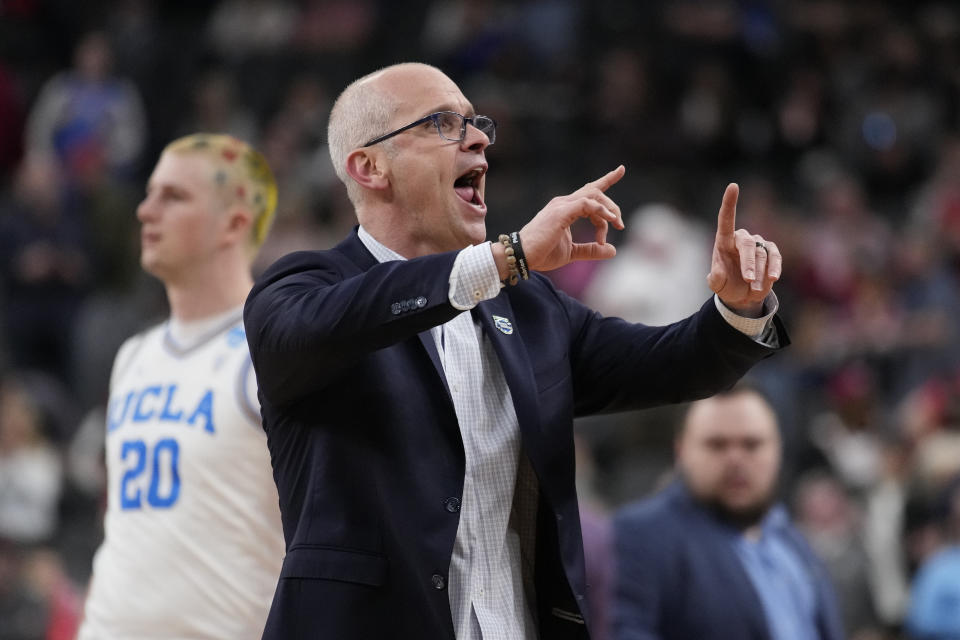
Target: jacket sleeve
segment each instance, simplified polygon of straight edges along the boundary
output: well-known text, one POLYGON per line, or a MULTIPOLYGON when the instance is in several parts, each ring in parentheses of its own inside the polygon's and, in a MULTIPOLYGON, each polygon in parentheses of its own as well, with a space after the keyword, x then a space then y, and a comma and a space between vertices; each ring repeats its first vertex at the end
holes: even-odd
POLYGON ((248 341, 261 392, 277 406, 289 403, 323 386, 367 354, 402 341, 449 320, 460 312, 448 302, 449 277, 457 252, 438 254, 410 260, 381 263, 363 272, 333 251, 292 253, 277 262, 258 280, 245 303, 244 318, 248 341))
MULTIPOLYGON (((651 406, 688 401, 710 396, 733 385, 755 364, 778 350, 757 342, 730 326, 720 314, 711 298, 694 314, 673 324, 657 327, 629 323, 619 318, 605 317, 560 292, 556 293, 569 318, 571 331, 570 356, 575 395, 575 411, 578 415, 646 408, 651 406)), ((789 344, 789 338, 776 316, 774 320, 781 348, 789 344)))

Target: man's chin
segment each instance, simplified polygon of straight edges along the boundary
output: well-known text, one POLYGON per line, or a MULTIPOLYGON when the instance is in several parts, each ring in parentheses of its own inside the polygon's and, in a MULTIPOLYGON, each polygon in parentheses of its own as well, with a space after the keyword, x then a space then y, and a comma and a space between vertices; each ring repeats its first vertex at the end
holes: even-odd
POLYGON ((746 530, 762 522, 772 505, 772 497, 754 503, 742 505, 731 505, 722 501, 722 499, 714 497, 709 499, 700 500, 701 504, 719 520, 738 530, 746 530))
POLYGON ((469 245, 477 245, 487 241, 487 231, 484 223, 480 223, 471 225, 464 230, 465 231, 464 235, 469 245))
POLYGON ((163 261, 155 257, 147 256, 142 256, 140 263, 144 272, 154 277, 164 281, 170 276, 170 271, 163 261))

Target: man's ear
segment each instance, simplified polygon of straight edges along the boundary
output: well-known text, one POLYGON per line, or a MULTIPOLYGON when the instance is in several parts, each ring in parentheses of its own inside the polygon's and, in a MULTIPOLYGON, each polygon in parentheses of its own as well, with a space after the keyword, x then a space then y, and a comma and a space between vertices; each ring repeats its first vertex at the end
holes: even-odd
POLYGON ((349 153, 345 161, 346 172, 358 184, 365 189, 380 190, 386 189, 389 185, 389 181, 381 155, 368 148, 359 148, 349 153))
POLYGON ((246 207, 234 206, 227 211, 226 223, 223 236, 224 244, 228 244, 243 243, 248 241, 252 234, 253 216, 246 207))

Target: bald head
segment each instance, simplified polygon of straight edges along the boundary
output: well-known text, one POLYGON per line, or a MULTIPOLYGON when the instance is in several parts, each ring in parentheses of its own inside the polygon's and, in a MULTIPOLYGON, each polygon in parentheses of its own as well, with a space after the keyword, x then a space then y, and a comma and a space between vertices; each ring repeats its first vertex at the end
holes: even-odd
MULTIPOLYGON (((346 160, 350 152, 361 147, 368 141, 391 130, 394 119, 407 99, 406 93, 416 89, 418 79, 425 73, 436 74, 447 78, 439 69, 422 63, 402 63, 383 68, 359 78, 345 88, 333 105, 328 124, 328 146, 332 162, 338 177, 346 185, 351 201, 356 205, 362 195, 362 189, 351 179, 346 170, 346 160)), ((382 146, 389 151, 391 145, 388 141, 382 146)))
MULTIPOLYGON (((402 80, 416 70, 432 69, 438 73, 443 73, 434 67, 416 62, 405 62, 380 69, 355 80, 347 86, 333 104, 327 129, 327 141, 333 166, 341 182, 346 185, 350 201, 357 205, 363 191, 347 174, 346 165, 347 155, 352 151, 361 147, 368 141, 390 130, 391 122, 399 110, 403 97, 397 90, 402 84, 402 80)), ((389 143, 383 146, 389 149, 389 143)))

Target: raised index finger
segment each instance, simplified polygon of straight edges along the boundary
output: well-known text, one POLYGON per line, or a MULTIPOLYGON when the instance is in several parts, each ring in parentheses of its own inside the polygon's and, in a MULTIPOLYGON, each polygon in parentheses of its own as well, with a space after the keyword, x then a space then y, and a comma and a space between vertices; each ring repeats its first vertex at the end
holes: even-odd
POLYGON ((620 180, 625 175, 625 169, 624 165, 619 165, 618 167, 600 178, 587 185, 588 186, 594 186, 598 188, 602 191, 605 191, 620 180))
POLYGON ((717 235, 727 235, 732 236, 735 231, 735 224, 736 208, 739 192, 739 186, 735 183, 730 183, 725 190, 718 216, 717 231, 717 235))

